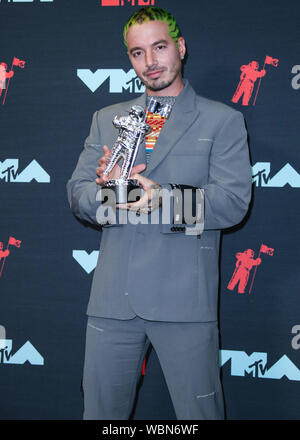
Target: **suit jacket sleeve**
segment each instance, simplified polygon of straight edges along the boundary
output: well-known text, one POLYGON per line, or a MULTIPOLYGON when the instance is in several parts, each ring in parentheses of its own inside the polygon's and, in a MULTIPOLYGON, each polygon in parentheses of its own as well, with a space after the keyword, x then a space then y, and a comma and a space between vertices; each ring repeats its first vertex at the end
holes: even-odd
MULTIPOLYGON (((201 187, 204 192, 204 230, 228 228, 241 222, 247 212, 251 197, 251 190, 252 184, 251 170, 247 140, 247 133, 245 128, 243 116, 240 112, 234 112, 223 124, 216 136, 212 148, 210 158, 207 183, 201 187)), ((183 185, 175 185, 182 190, 192 187, 183 185)), ((185 228, 174 228, 179 231, 185 228)), ((177 224, 173 216, 173 224, 177 224)), ((193 212, 196 208, 193 205, 193 212)))
POLYGON ((96 195, 99 187, 95 181, 96 177, 96 167, 101 156, 102 146, 100 133, 97 120, 98 116, 98 110, 93 116, 91 127, 89 135, 86 139, 82 153, 81 153, 76 167, 70 179, 67 184, 67 190, 69 203, 73 213, 82 220, 99 225, 96 219, 96 212, 100 202, 96 200, 96 195))

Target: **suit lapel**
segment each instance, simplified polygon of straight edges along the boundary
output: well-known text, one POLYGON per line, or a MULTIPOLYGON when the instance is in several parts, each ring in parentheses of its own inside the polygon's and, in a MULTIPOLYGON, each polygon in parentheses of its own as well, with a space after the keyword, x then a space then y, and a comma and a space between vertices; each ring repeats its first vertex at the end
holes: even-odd
MULTIPOLYGON (((198 117, 199 112, 196 107, 196 94, 187 80, 184 80, 185 86, 181 93, 178 96, 174 105, 169 119, 167 120, 160 133, 150 157, 148 165, 145 171, 141 174, 148 178, 151 173, 161 162, 167 155, 174 145, 176 144, 198 117)), ((145 110, 146 104, 146 93, 145 93, 126 104, 126 111, 130 112, 130 108, 134 105, 141 105, 145 110)), ((134 165, 146 163, 145 140, 140 145, 134 165)))
MULTIPOLYGON (((185 86, 181 94, 177 97, 170 116, 169 120, 167 120, 160 133, 153 150, 146 170, 142 173, 147 178, 153 170, 157 167, 170 151, 175 144, 176 144, 198 117, 199 111, 196 110, 196 102, 195 104, 196 94, 186 79, 185 82, 185 86)), ((142 145, 141 144, 141 149, 145 150, 142 145)), ((142 154, 140 150, 138 154, 142 154)))

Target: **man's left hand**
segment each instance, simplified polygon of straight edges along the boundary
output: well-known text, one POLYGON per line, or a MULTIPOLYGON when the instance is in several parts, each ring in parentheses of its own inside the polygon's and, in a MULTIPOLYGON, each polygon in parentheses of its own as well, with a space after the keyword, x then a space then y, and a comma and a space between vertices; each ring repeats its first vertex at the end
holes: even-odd
POLYGON ((143 196, 136 202, 131 202, 124 204, 120 204, 116 205, 119 209, 135 211, 145 213, 150 213, 161 205, 161 193, 162 187, 157 183, 139 174, 135 174, 130 178, 136 179, 142 185, 144 192, 143 196))

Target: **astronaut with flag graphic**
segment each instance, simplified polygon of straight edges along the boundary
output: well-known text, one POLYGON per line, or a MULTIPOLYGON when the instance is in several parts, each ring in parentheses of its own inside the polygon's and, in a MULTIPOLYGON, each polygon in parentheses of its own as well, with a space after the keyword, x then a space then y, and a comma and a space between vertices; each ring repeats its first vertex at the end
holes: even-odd
POLYGON ((243 65, 239 68, 242 72, 238 86, 232 100, 233 103, 237 103, 242 96, 242 105, 247 106, 251 97, 254 87, 255 81, 259 78, 261 78, 266 75, 266 70, 263 69, 259 72, 259 63, 255 61, 251 61, 248 65, 243 65))
POLYGON ((236 267, 234 272, 229 282, 227 288, 232 291, 238 283, 238 293, 242 294, 245 293, 245 289, 249 278, 250 272, 253 266, 258 266, 261 262, 261 258, 254 259, 254 252, 252 249, 248 249, 243 252, 236 253, 237 262, 236 263, 236 267))
POLYGON ((232 103, 237 103, 242 96, 242 105, 247 106, 251 97, 254 87, 255 82, 259 78, 259 82, 253 104, 254 106, 256 101, 257 96, 260 86, 262 78, 266 75, 265 65, 268 64, 277 67, 279 62, 279 60, 266 55, 263 67, 261 71, 259 71, 259 63, 256 61, 252 61, 247 65, 242 65, 240 69, 241 69, 242 73, 240 77, 240 81, 232 99, 232 103))
POLYGON ((274 256, 274 248, 269 247, 265 244, 261 244, 258 256, 255 260, 254 256, 254 252, 252 249, 248 249, 243 252, 236 253, 237 262, 235 270, 228 284, 227 289, 233 290, 238 283, 238 293, 245 294, 245 289, 247 285, 249 278, 250 272, 253 267, 255 268, 251 283, 249 290, 249 295, 252 289, 254 280, 258 266, 262 263, 261 254, 266 254, 270 256, 274 256))

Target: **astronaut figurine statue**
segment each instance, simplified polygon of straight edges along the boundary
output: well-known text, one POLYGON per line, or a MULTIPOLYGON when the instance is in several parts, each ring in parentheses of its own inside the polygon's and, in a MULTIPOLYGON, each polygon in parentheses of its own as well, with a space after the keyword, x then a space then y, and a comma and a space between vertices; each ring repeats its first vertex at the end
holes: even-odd
POLYGON ((119 134, 117 139, 113 146, 110 160, 108 165, 103 174, 107 175, 110 173, 121 156, 124 160, 121 169, 120 179, 125 179, 129 177, 132 166, 140 143, 145 135, 147 135, 151 130, 149 125, 144 122, 145 113, 142 107, 136 105, 132 107, 128 116, 115 116, 113 123, 114 126, 119 129, 119 134))
POLYGON ((120 178, 107 181, 102 187, 106 188, 110 188, 115 191, 116 199, 116 203, 127 203, 127 195, 130 190, 139 187, 138 182, 134 179, 129 179, 130 174, 140 145, 146 135, 150 133, 151 128, 145 121, 146 117, 144 109, 140 106, 136 105, 131 108, 128 116, 115 116, 113 123, 114 126, 119 129, 119 134, 112 148, 111 156, 108 164, 103 174, 108 175, 121 157, 123 158, 123 162, 121 168, 120 178))

